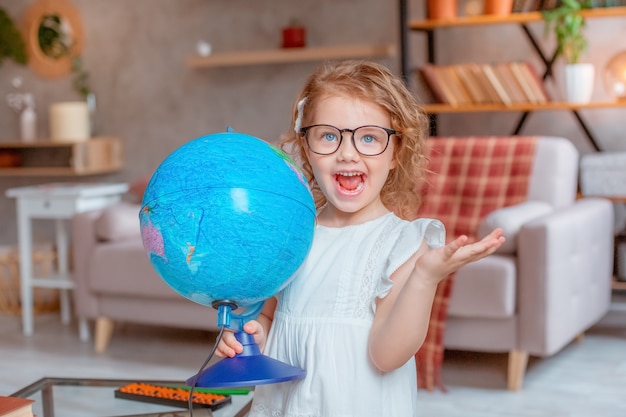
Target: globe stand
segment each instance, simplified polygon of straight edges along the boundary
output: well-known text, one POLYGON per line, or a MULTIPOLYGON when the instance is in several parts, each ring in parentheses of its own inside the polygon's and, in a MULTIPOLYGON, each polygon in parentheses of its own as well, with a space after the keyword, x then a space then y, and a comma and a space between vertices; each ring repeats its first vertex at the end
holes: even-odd
POLYGON ((243 320, 251 315, 258 315, 263 304, 256 306, 253 312, 245 316, 232 315, 231 311, 237 308, 237 304, 231 301, 223 300, 212 303, 218 310, 218 326, 230 328, 230 318, 235 318, 238 324, 235 330, 235 337, 243 346, 243 351, 232 358, 225 358, 200 373, 193 376, 186 381, 187 385, 206 388, 220 388, 245 387, 284 382, 301 379, 306 376, 306 371, 274 359, 262 354, 258 345, 254 340, 253 335, 243 332, 243 320))

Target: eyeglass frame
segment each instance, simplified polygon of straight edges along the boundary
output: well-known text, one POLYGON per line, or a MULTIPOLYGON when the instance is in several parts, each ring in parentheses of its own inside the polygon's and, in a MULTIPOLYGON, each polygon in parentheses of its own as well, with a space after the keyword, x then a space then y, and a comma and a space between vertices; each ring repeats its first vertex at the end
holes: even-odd
POLYGON ((305 140, 310 151, 319 155, 331 155, 338 151, 341 146, 344 133, 350 133, 353 147, 360 155, 367 156, 378 156, 385 152, 389 144, 391 136, 399 134, 396 130, 376 125, 365 125, 352 129, 345 128, 341 129, 335 126, 327 124, 316 124, 303 127, 298 132, 305 137, 305 140), (365 127, 373 127, 381 129, 387 133, 387 142, 383 150, 376 154, 363 154, 358 148, 355 143, 354 132, 365 127), (312 149, 308 139, 308 130, 315 127, 319 127, 320 126, 329 127, 335 129, 340 133, 339 140, 337 147, 333 152, 327 153, 321 153, 312 149))

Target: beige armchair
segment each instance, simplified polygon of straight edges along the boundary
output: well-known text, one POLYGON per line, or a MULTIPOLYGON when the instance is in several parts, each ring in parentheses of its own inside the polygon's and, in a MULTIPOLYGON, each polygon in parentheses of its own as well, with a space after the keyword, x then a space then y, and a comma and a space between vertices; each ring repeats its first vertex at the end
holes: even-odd
MULTIPOLYGON (((613 206, 609 200, 598 198, 576 199, 578 178, 579 154, 571 142, 563 138, 540 137, 536 143, 525 202, 495 210, 480 220, 476 233, 478 237, 499 226, 504 228, 507 242, 496 254, 462 268, 455 274, 447 312, 443 344, 446 349, 487 352, 509 352, 508 388, 515 391, 521 388, 529 355, 543 357, 553 355, 582 334, 607 313, 610 304, 613 256, 613 206)), ((450 145, 469 138, 441 138, 450 145)), ((445 164, 458 164, 463 158, 452 158, 445 164)), ((458 186, 457 192, 463 193, 463 186, 458 186)))

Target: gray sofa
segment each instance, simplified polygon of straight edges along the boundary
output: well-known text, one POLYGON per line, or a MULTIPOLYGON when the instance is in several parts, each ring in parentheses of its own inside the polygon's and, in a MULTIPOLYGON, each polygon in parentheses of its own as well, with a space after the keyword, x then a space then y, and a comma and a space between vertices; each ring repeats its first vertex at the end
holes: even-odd
MULTIPOLYGON (((446 348, 472 351, 509 353, 508 388, 514 390, 521 388, 528 355, 551 356, 582 334, 608 311, 610 303, 613 254, 613 207, 610 201, 599 198, 576 199, 579 156, 574 146, 567 139, 550 137, 539 139, 533 165, 528 201, 519 205, 498 210, 484 218, 481 228, 487 230, 495 226, 504 226, 507 243, 498 253, 461 269, 456 275, 449 306, 444 343, 446 348)), ((138 205, 121 204, 104 210, 80 214, 73 219, 74 274, 76 283, 75 304, 78 317, 96 321, 95 349, 100 352, 106 350, 114 321, 120 321, 216 330, 216 311, 187 300, 168 287, 153 270, 143 249, 139 233, 138 205)))
POLYGON ((163 281, 152 267, 143 246, 139 230, 139 205, 125 202, 102 210, 83 213, 72 220, 73 275, 75 280, 74 301, 75 310, 78 317, 95 321, 95 348, 97 352, 105 352, 112 334, 114 322, 127 322, 198 329, 217 330, 217 312, 212 308, 195 303, 178 294, 163 281))

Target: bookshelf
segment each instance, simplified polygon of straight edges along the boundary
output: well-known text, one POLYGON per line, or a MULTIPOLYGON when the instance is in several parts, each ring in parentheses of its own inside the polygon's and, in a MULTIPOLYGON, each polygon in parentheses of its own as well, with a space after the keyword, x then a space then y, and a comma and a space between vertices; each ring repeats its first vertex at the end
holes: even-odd
MULTIPOLYGON (((436 35, 438 30, 448 27, 465 27, 469 28, 500 24, 515 24, 521 27, 528 42, 530 42, 545 66, 544 71, 540 74, 542 81, 553 76, 552 69, 555 59, 555 53, 548 57, 540 47, 540 43, 529 29, 528 24, 543 21, 541 12, 513 13, 507 16, 480 15, 476 16, 458 17, 454 19, 440 20, 413 20, 408 17, 407 0, 400 0, 401 35, 400 40, 400 55, 402 74, 406 80, 413 72, 410 66, 408 40, 408 34, 415 32, 425 34, 427 39, 427 63, 436 65, 435 50, 436 35)), ((580 114, 580 109, 598 108, 625 107, 626 103, 618 101, 594 102, 586 104, 576 104, 561 102, 535 103, 519 103, 506 106, 502 104, 480 104, 458 105, 434 104, 425 106, 426 111, 433 115, 434 124, 432 133, 436 135, 436 115, 444 113, 518 111, 522 113, 512 133, 514 135, 519 134, 529 114, 534 111, 555 110, 570 111, 575 117, 579 125, 596 151, 600 149, 590 129, 580 114)), ((620 6, 583 10, 581 14, 588 19, 619 17, 626 17, 626 7, 620 6)))

